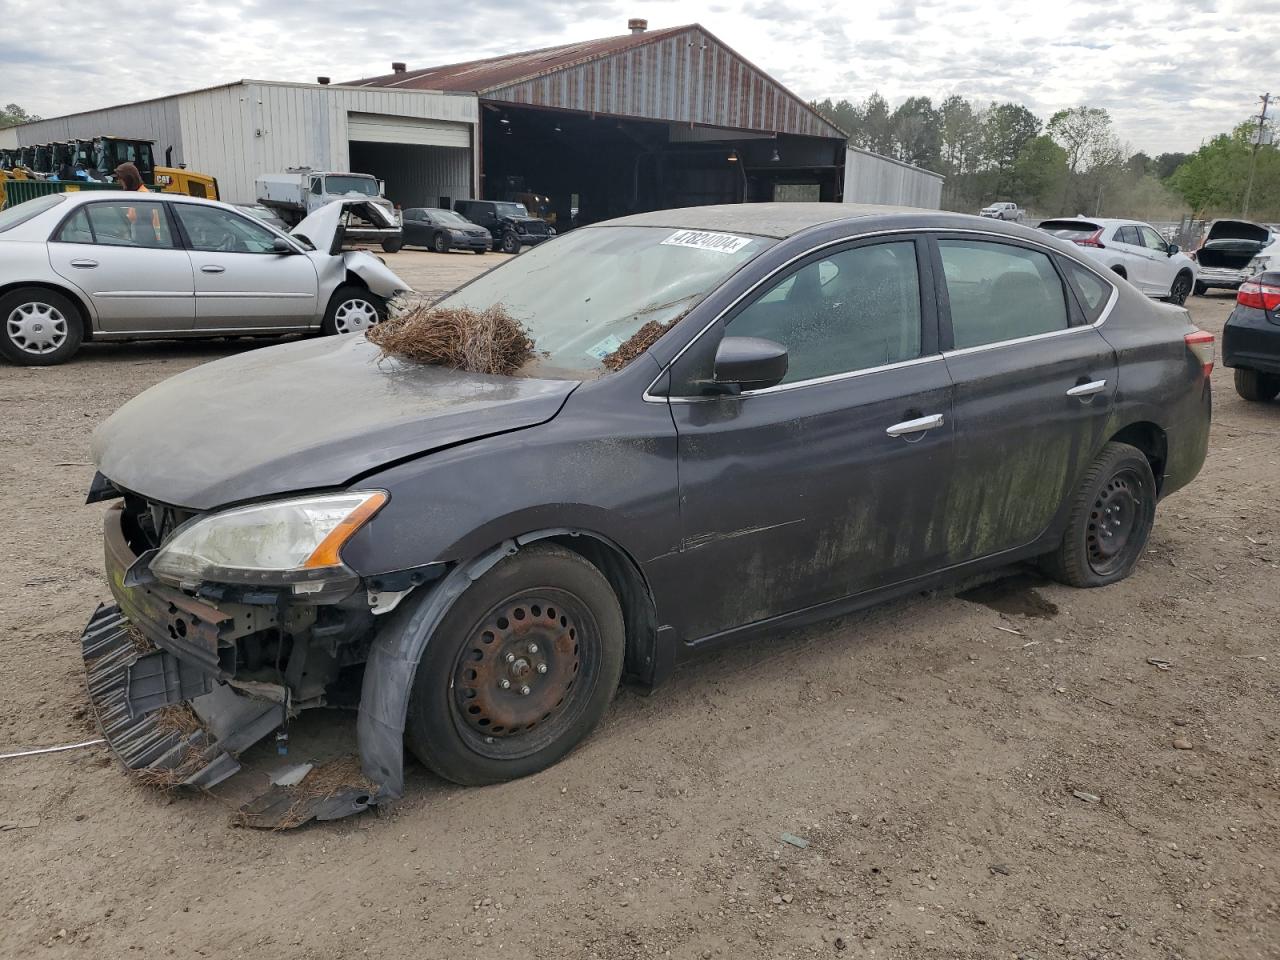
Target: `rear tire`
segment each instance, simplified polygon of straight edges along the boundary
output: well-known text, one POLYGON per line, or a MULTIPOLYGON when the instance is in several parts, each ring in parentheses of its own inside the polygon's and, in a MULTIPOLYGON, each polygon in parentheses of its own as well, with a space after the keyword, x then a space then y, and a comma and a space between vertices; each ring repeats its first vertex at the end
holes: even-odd
POLYGON ((1117 265, 1111 268, 1113 272, 1122 278, 1127 280, 1127 272, 1124 267, 1117 265))
POLYGON ((1146 546, 1154 521, 1157 490, 1150 463, 1141 451, 1127 443, 1107 443, 1085 475, 1071 502, 1067 528, 1058 549, 1042 559, 1042 566, 1051 577, 1070 586, 1081 588, 1104 586, 1129 577, 1146 546))
POLYGON ((1256 370, 1244 368, 1235 368, 1234 373, 1234 383, 1236 391, 1241 398, 1253 402, 1266 402, 1274 399, 1280 392, 1280 375, 1268 374, 1256 370))
POLYGON ((1202 296, 1206 295, 1208 289, 1206 285, 1200 281, 1196 281, 1194 287, 1194 294, 1198 296, 1202 296))
POLYGON ((39 287, 22 287, 0 296, 0 354, 15 364, 26 366, 56 365, 66 361, 78 350, 84 335, 83 321, 79 309, 71 299, 58 292, 39 287))
POLYGON ((405 733, 410 750, 436 774, 462 785, 492 784, 533 774, 559 761, 594 729, 609 706, 621 676, 626 641, 619 601, 600 570, 576 553, 554 544, 537 544, 502 560, 458 598, 430 639, 414 677, 405 733))
POLYGON ((321 326, 321 332, 327 335, 363 332, 386 317, 385 301, 365 288, 351 284, 339 287, 332 296, 321 326))

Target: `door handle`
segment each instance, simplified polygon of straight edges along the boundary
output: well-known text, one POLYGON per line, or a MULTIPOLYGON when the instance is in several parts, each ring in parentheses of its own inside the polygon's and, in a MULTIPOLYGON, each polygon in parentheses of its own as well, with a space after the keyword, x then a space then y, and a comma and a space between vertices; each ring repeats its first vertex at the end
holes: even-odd
POLYGON ((225 267, 218 265, 205 265, 201 267, 201 271, 206 273, 213 274, 221 273, 225 272, 225 267))
POLYGON ((87 269, 98 267, 98 261, 90 259, 80 258, 69 261, 72 267, 87 269))
POLYGON ((900 422, 886 428, 886 434, 892 437, 899 437, 921 433, 943 425, 945 419, 941 413, 900 422))
POLYGON ((1079 398, 1092 396, 1105 391, 1107 381, 1104 379, 1081 384, 1069 389, 1065 394, 1069 397, 1079 398))

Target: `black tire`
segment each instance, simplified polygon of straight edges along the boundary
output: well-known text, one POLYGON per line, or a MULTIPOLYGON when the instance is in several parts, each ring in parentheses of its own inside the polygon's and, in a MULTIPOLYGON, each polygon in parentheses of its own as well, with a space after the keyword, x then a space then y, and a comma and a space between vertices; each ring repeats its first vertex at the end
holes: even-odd
POLYGON ((352 284, 339 286, 332 296, 321 326, 321 332, 326 335, 360 332, 386 318, 386 305, 384 300, 363 287, 352 284), (362 308, 356 304, 364 304, 362 308))
POLYGON ((1191 275, 1185 271, 1180 273, 1174 278, 1167 301, 1180 306, 1185 304, 1191 292, 1193 284, 1191 275))
POLYGON ((22 287, 0 296, 0 354, 13 363, 24 366, 42 366, 61 364, 77 352, 84 336, 83 318, 77 305, 66 295, 42 287, 22 287))
POLYGON ((477 254, 482 255, 489 251, 484 248, 476 248, 473 252, 477 254))
POLYGON ((432 243, 432 247, 435 252, 443 254, 449 252, 451 244, 448 238, 442 233, 437 233, 434 237, 432 243))
POLYGON ((610 704, 622 674, 625 639, 620 603, 603 574, 583 557, 555 544, 536 544, 502 560, 456 600, 427 644, 415 675, 405 732, 408 746, 421 761, 441 777, 463 785, 491 784, 530 775, 559 761, 594 729, 610 704))
POLYGON ((1198 296, 1202 296, 1206 295, 1208 288, 1204 283, 1197 280, 1194 285, 1194 294, 1198 296))
POLYGON ((1280 375, 1270 374, 1247 368, 1234 368, 1234 385, 1239 396, 1248 401, 1257 402, 1265 402, 1274 399, 1280 392, 1280 375))
POLYGON ((384 239, 381 244, 382 250, 387 253, 395 253, 402 249, 404 242, 402 235, 401 237, 393 237, 384 239))
POLYGON ((1117 265, 1111 268, 1113 272, 1122 278, 1127 279, 1127 272, 1124 267, 1117 265))
POLYGON ((1087 472, 1072 500, 1066 532, 1058 549, 1042 559, 1047 574, 1063 583, 1080 588, 1104 586, 1130 576, 1144 550, 1154 522, 1157 495, 1155 481, 1149 461, 1140 450, 1128 444, 1113 442, 1106 444, 1087 472))
POLYGON ((505 233, 502 238, 501 243, 501 248, 504 253, 513 254, 518 254, 521 249, 521 244, 517 237, 511 233, 505 233))

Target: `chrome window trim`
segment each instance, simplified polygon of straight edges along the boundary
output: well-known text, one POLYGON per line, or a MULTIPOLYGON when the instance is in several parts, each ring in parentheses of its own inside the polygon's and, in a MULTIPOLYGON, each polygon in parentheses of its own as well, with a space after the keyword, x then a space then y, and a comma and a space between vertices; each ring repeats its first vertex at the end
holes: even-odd
MULTIPOLYGON (((916 227, 878 231, 857 236, 838 238, 799 253, 747 289, 709 321, 663 368, 645 389, 641 397, 645 403, 695 403, 724 400, 724 395, 697 397, 671 397, 654 395, 650 392, 678 361, 707 331, 765 284, 771 281, 799 261, 830 247, 866 239, 907 234, 915 235, 936 234, 966 234, 1006 241, 1013 240, 1040 248, 1050 254, 1065 257, 1104 280, 1111 289, 1111 295, 1099 318, 1092 323, 1025 337, 941 352, 904 361, 754 390, 742 391, 733 397, 760 396, 797 388, 823 384, 887 370, 1010 345, 1016 345, 1087 329, 1097 329, 1106 321, 1119 298, 1119 288, 1090 265, 1077 257, 1037 240, 970 228, 916 227)), ((1070 282, 1063 277, 1064 286, 1070 282)))

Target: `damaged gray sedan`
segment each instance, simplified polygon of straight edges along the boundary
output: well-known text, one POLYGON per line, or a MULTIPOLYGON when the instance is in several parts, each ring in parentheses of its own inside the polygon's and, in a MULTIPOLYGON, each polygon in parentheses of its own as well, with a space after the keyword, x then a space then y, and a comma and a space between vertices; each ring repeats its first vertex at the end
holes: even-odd
POLYGON ((311 708, 357 707, 357 758, 346 780, 307 801, 272 794, 247 805, 247 823, 341 816, 402 794, 404 745, 438 775, 462 784, 496 783, 548 768, 596 727, 622 679, 653 689, 695 650, 777 632, 1020 561, 1035 561, 1060 581, 1084 588, 1111 584, 1133 571, 1154 523, 1157 501, 1195 478, 1207 451, 1213 342, 1179 307, 1153 303, 1045 233, 970 216, 836 204, 754 204, 647 213, 571 232, 476 279, 437 306, 461 312, 501 307, 526 327, 535 349, 514 376, 478 375, 385 356, 363 335, 283 345, 199 366, 154 387, 122 407, 95 435, 93 501, 106 501, 106 567, 115 602, 97 610, 82 638, 90 691, 106 737, 127 766, 173 783, 208 787, 235 772, 241 752, 311 708), (190 708, 189 724, 160 723, 168 711, 190 708))
POLYGON ((336 201, 310 214, 287 235, 227 204, 174 194, 86 191, 45 195, 0 212, 0 356, 20 365, 50 365, 68 361, 85 341, 280 334, 306 332, 347 333, 363 330, 385 317, 386 301, 409 287, 382 262, 368 252, 342 250, 347 220, 353 215, 387 220, 388 215, 370 201, 336 201))

